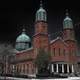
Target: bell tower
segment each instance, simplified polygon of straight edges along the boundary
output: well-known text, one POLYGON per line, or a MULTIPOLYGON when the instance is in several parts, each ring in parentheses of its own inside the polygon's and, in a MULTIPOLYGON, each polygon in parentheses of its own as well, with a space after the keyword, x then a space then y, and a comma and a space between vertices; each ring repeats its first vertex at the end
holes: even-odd
POLYGON ((36 13, 35 26, 35 34, 42 33, 44 34, 45 32, 47 35, 47 14, 45 10, 46 9, 43 9, 42 1, 40 1, 40 6, 39 11, 38 9, 36 13))
MULTIPOLYGON (((33 38, 33 42, 34 50, 37 51, 38 49, 42 48, 43 50, 43 48, 47 51, 49 46, 48 33, 47 26, 48 28, 47 19, 47 14, 45 10, 46 9, 43 9, 42 1, 40 1, 40 6, 39 11, 38 9, 36 13, 35 26, 35 32, 33 38)), ((34 52, 36 53, 38 52, 34 52)))
POLYGON ((63 37, 64 41, 70 40, 75 41, 75 35, 73 27, 73 23, 71 18, 69 16, 68 10, 66 10, 66 16, 63 22, 63 37))
POLYGON ((68 47, 68 55, 67 53, 69 60, 69 62, 72 66, 73 64, 74 70, 75 73, 77 70, 76 68, 77 66, 76 56, 77 52, 77 46, 75 36, 74 27, 73 29, 73 24, 72 20, 69 16, 68 9, 66 12, 66 16, 63 22, 63 40, 67 43, 68 47))

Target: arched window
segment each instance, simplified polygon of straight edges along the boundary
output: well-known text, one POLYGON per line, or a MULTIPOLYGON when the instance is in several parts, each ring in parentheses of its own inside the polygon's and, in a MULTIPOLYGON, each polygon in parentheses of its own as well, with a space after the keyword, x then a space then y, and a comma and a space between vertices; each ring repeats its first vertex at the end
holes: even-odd
POLYGON ((38 19, 38 14, 36 12, 36 22, 38 19))
POLYGON ((47 18, 45 11, 43 14, 43 20, 47 21, 46 20, 46 16, 47 18))
POLYGON ((53 48, 53 52, 54 56, 56 55, 55 52, 55 48, 53 48))
POLYGON ((61 55, 60 48, 59 49, 59 57, 61 55))
POLYGON ((63 50, 63 54, 65 57, 66 53, 65 49, 63 49, 63 50))
POLYGON ((39 19, 37 20, 41 20, 41 12, 39 12, 39 19))
POLYGON ((71 20, 69 23, 70 28, 73 28, 73 24, 71 20))
POLYGON ((69 27, 69 21, 67 20, 66 19, 65 24, 66 28, 69 27))

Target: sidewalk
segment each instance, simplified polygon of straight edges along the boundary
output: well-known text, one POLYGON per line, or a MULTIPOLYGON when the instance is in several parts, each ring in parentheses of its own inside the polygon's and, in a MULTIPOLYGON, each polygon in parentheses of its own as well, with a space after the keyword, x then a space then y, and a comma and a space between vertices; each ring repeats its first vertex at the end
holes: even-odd
MULTIPOLYGON (((65 79, 61 78, 57 79, 58 78, 54 79, 30 79, 22 78, 10 77, 6 77, 6 80, 80 80, 80 77, 75 77, 63 78, 65 79)), ((5 80, 5 77, 1 77, 0 75, 0 80, 5 80)))

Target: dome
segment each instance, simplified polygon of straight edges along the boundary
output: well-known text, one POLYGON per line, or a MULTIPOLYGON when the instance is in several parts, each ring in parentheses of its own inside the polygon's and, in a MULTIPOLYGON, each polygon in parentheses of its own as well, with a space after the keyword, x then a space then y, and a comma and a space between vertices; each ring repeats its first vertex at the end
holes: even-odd
POLYGON ((25 30, 24 28, 21 34, 21 35, 18 36, 16 40, 16 45, 15 46, 16 50, 20 51, 25 50, 31 47, 31 40, 29 36, 27 34, 26 36, 25 30))
POLYGON ((16 42, 30 42, 31 41, 29 36, 25 34, 27 33, 23 32, 25 31, 23 30, 22 34, 17 37, 16 42))
POLYGON ((63 20, 66 21, 72 21, 72 20, 69 16, 65 16, 67 17, 63 20))
POLYGON ((43 9, 42 4, 42 2, 41 2, 39 10, 37 10, 36 15, 36 21, 47 21, 47 15, 45 9, 43 9))
POLYGON ((44 7, 40 7, 40 9, 36 12, 38 13, 42 12, 40 13, 46 13, 45 9, 42 8, 44 7))
POLYGON ((63 21, 63 28, 66 29, 66 28, 73 29, 73 24, 72 20, 69 16, 68 12, 67 11, 65 19, 63 21))
POLYGON ((30 40, 29 36, 28 36, 25 34, 21 34, 21 36, 20 34, 16 40, 16 42, 30 42, 30 40))

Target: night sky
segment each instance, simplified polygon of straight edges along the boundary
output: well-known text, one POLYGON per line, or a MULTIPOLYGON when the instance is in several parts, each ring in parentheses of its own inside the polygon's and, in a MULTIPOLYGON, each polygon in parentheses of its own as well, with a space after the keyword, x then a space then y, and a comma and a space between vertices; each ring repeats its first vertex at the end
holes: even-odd
MULTIPOLYGON (((6 42, 15 43, 16 37, 21 33, 23 26, 21 25, 25 24, 26 32, 31 38, 34 33, 34 27, 35 15, 36 11, 40 8, 39 7, 40 0, 26 0, 26 2, 20 1, 22 2, 18 1, 20 2, 11 2, 7 3, 9 2, 6 3, 2 2, 0 8, 0 42, 6 42)), ((49 26, 48 27, 49 34, 53 34, 54 33, 62 30, 62 26, 63 20, 65 17, 65 12, 67 8, 69 11, 70 16, 72 19, 74 24, 75 25, 75 24, 80 23, 80 7, 77 1, 72 2, 64 0, 64 2, 60 2, 61 0, 60 1, 58 0, 54 1, 56 0, 43 0, 43 6, 46 10, 47 11, 48 23, 49 26)), ((76 38, 80 44, 80 26, 75 27, 74 25, 75 33, 76 31, 76 38)))

